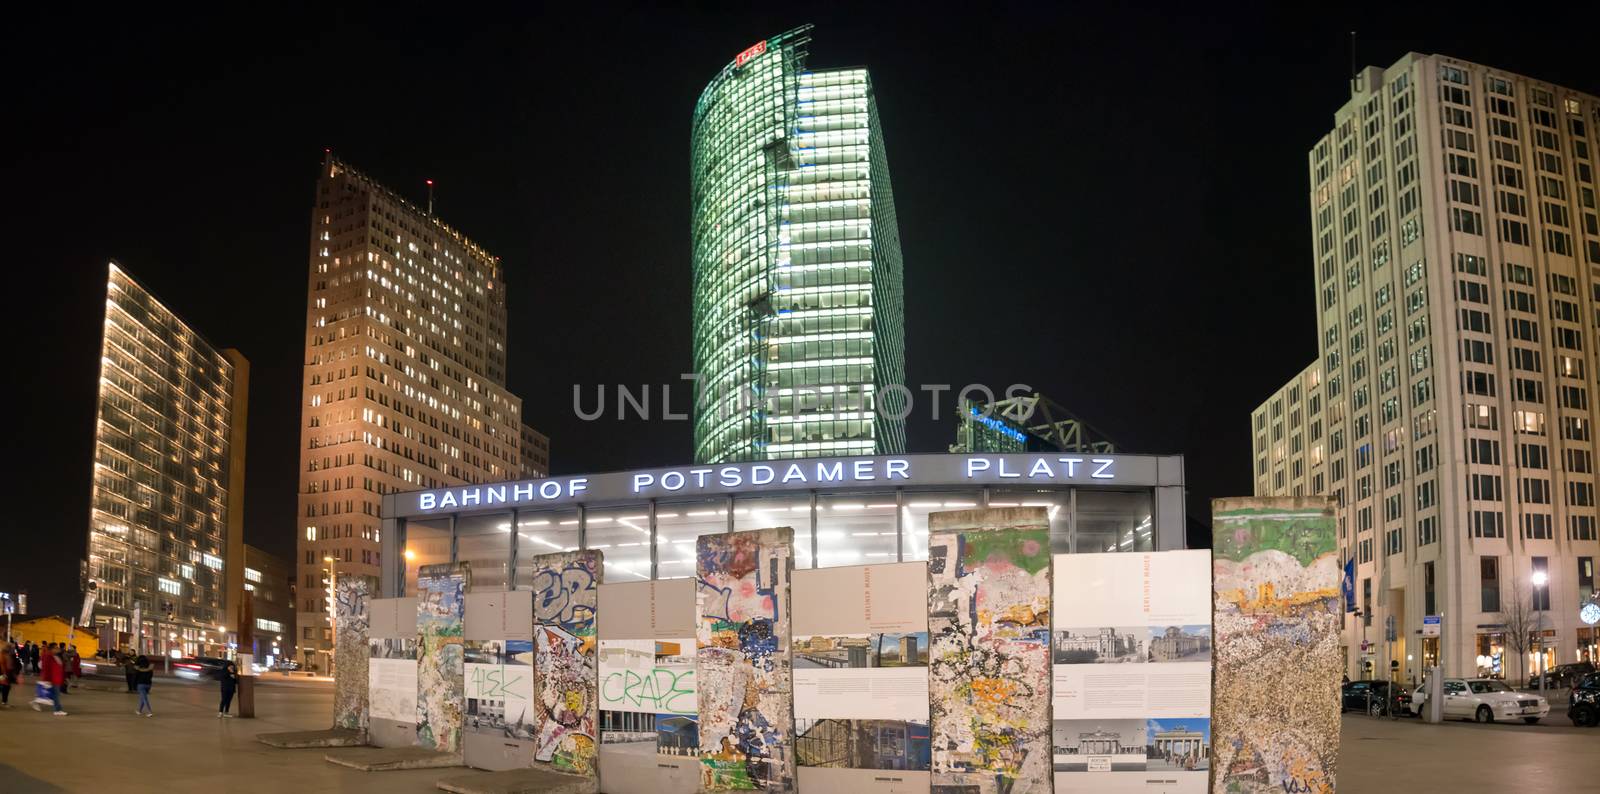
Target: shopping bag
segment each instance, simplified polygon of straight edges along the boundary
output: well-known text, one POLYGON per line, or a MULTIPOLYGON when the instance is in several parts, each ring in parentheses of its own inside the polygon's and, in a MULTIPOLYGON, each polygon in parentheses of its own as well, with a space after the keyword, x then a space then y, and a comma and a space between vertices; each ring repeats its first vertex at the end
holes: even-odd
POLYGON ((36 685, 36 698, 47 700, 51 698, 53 686, 50 682, 38 682, 36 685))

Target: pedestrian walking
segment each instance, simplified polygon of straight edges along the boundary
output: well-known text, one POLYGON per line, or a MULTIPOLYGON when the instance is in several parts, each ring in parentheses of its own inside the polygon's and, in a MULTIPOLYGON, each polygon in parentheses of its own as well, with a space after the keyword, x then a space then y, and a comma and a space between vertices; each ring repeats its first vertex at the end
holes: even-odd
POLYGON ((221 683, 221 698, 218 718, 232 718, 231 705, 238 683, 238 670, 234 662, 228 661, 218 675, 221 683))
POLYGON ((21 683, 22 668, 23 664, 14 645, 5 641, 0 641, 0 708, 10 709, 9 698, 11 687, 21 683))
POLYGON ((35 675, 40 672, 39 661, 39 646, 31 641, 28 641, 25 648, 25 654, 23 660, 35 675))
POLYGON ((54 716, 67 716, 67 712, 63 710, 60 700, 61 688, 64 682, 64 668, 55 643, 51 643, 43 652, 37 695, 32 704, 35 710, 40 710, 42 705, 52 705, 54 716))
POLYGON ((147 656, 141 654, 132 664, 136 688, 139 695, 139 702, 136 713, 148 717, 153 717, 153 710, 149 701, 149 695, 153 682, 153 667, 147 656))
POLYGON ((70 684, 73 679, 81 680, 81 660, 75 645, 70 647, 63 643, 61 647, 61 658, 63 665, 63 681, 61 690, 64 695, 70 692, 70 684))
POLYGON ((134 658, 132 653, 122 655, 122 677, 128 680, 128 692, 137 692, 138 678, 139 659, 143 659, 150 661, 141 655, 138 660, 134 658))

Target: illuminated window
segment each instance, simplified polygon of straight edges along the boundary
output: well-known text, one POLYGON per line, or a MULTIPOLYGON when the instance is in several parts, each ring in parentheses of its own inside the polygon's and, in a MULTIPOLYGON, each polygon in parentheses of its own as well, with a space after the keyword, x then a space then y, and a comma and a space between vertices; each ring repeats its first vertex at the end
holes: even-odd
POLYGON ((818 567, 896 562, 898 558, 896 502, 892 492, 883 494, 819 496, 817 508, 817 555, 818 567))

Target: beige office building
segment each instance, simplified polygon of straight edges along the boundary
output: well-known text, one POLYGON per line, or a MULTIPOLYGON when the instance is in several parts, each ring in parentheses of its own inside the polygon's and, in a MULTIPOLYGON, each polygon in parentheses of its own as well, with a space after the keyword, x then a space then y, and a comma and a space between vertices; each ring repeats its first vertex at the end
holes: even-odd
POLYGON ((296 578, 290 560, 247 544, 244 548, 244 589, 251 599, 252 641, 249 648, 241 642, 240 651, 252 653, 257 663, 274 665, 282 659, 295 659, 296 578))
MULTIPOLYGON (((303 663, 328 670, 331 645, 329 579, 347 576, 379 577, 381 495, 393 491, 517 479, 526 475, 520 400, 505 389, 507 308, 501 261, 427 210, 408 201, 329 154, 322 164, 312 213, 298 519, 296 647, 303 663)), ((538 452, 548 468, 548 444, 538 452)))
POLYGON ((234 630, 243 581, 242 505, 249 363, 236 351, 215 348, 115 263, 109 264, 96 423, 87 574, 97 589, 92 621, 128 633, 128 646, 151 654, 222 655, 234 630), (142 626, 135 628, 132 618, 137 609, 142 626))
POLYGON ((521 463, 520 479, 544 478, 549 475, 550 468, 549 451, 549 440, 547 436, 530 426, 523 424, 521 428, 521 441, 519 452, 521 463))
POLYGON ((1410 54, 1386 69, 1368 67, 1352 81, 1352 98, 1335 113, 1334 129, 1312 148, 1308 160, 1320 357, 1253 412, 1252 431, 1257 495, 1330 493, 1340 499, 1340 550, 1356 562, 1354 584, 1359 614, 1346 619, 1349 674, 1387 677, 1393 660, 1403 679, 1419 678, 1423 667, 1440 663, 1448 675, 1498 675, 1524 683, 1531 667, 1595 659, 1596 631, 1578 619, 1579 603, 1594 592, 1597 533, 1595 434, 1600 316, 1600 228, 1596 204, 1600 99, 1559 86, 1442 56, 1410 54), (1516 652, 1519 606, 1531 613, 1526 653, 1516 652), (1438 616, 1438 637, 1424 618, 1438 616))

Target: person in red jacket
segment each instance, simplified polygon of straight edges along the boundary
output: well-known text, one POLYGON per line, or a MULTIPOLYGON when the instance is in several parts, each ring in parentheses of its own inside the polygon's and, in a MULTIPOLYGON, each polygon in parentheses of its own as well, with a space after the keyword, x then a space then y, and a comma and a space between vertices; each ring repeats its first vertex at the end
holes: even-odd
POLYGON ((11 688, 21 682, 23 664, 13 644, 6 641, 0 641, 0 709, 10 709, 9 698, 11 688))
POLYGON ((59 649, 55 643, 50 643, 41 655, 41 670, 39 678, 39 687, 48 687, 48 698, 44 697, 44 693, 33 701, 34 710, 40 710, 41 705, 52 704, 54 716, 66 716, 67 712, 62 709, 60 701, 60 693, 64 680, 65 669, 58 655, 59 649))
POLYGON ((63 643, 60 648, 64 670, 63 681, 61 685, 61 691, 64 695, 69 692, 71 683, 74 679, 81 680, 81 659, 75 646, 69 646, 63 643))

